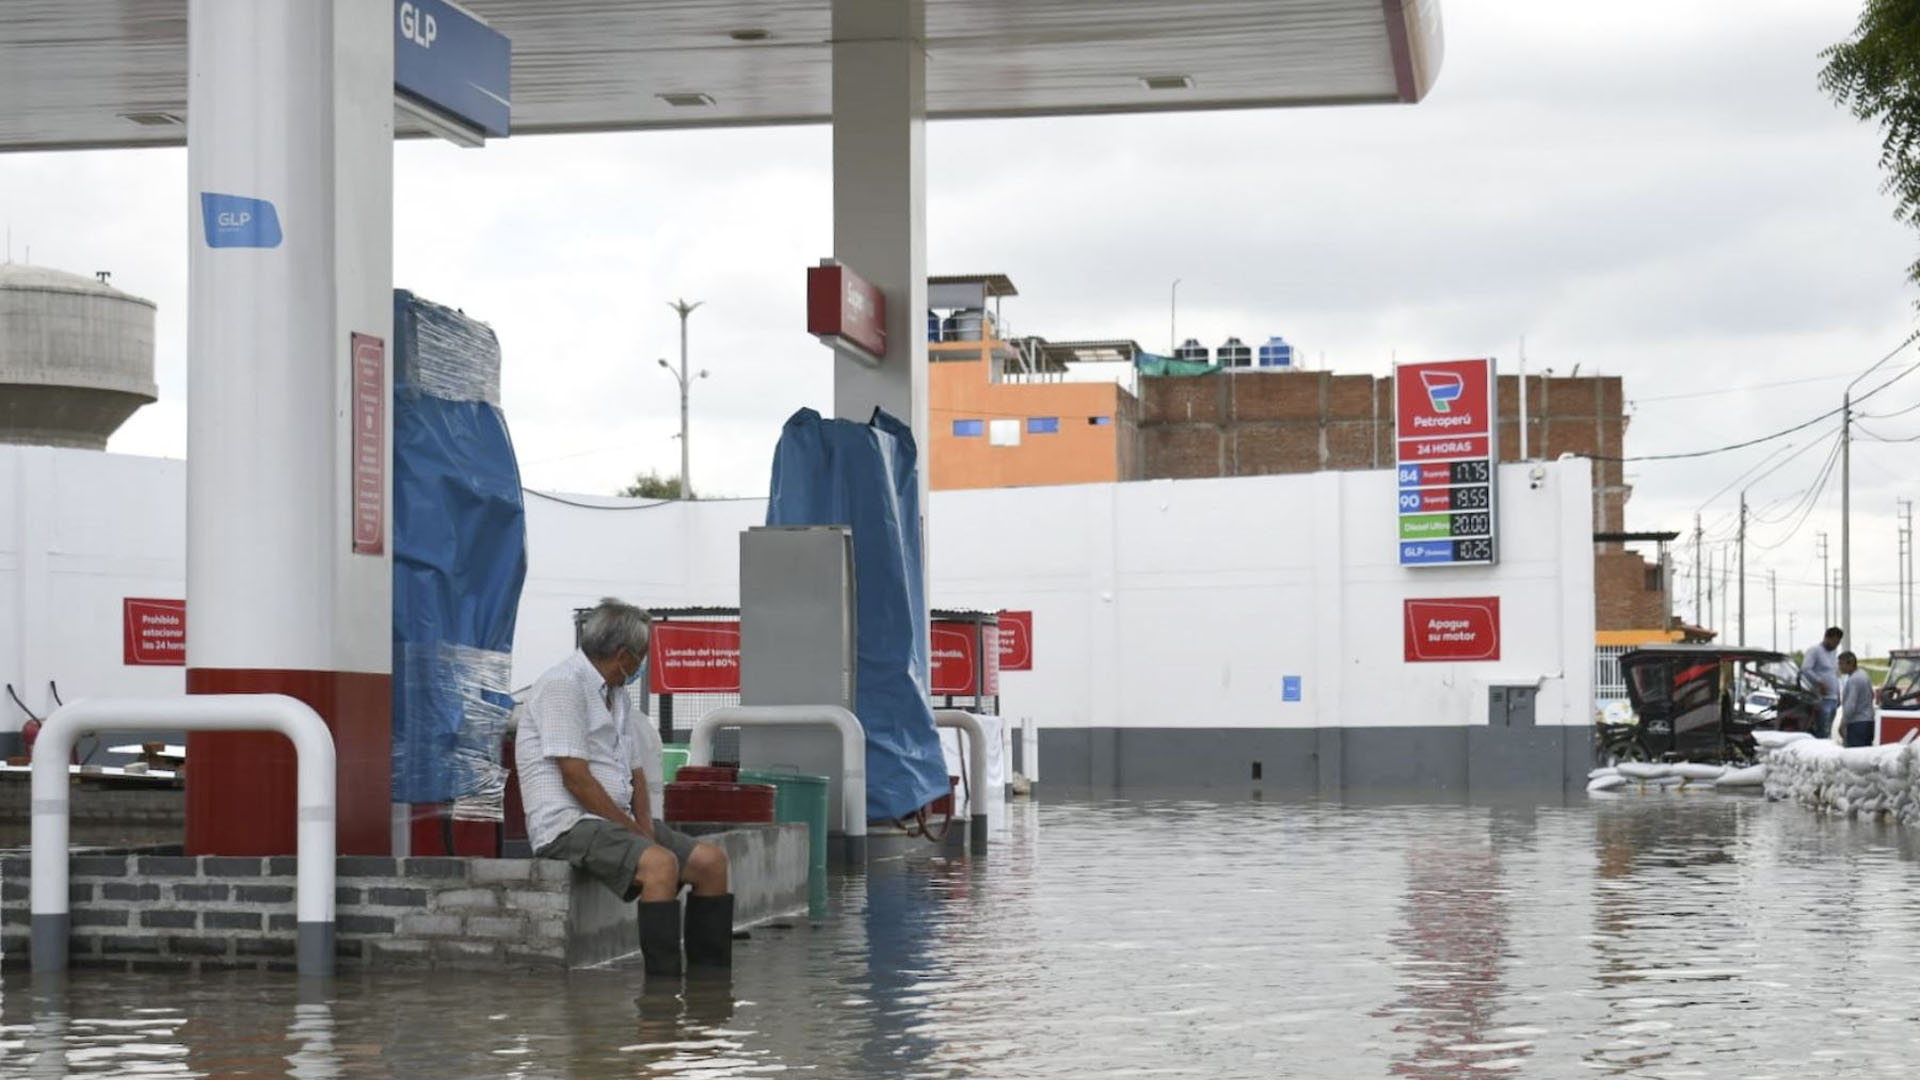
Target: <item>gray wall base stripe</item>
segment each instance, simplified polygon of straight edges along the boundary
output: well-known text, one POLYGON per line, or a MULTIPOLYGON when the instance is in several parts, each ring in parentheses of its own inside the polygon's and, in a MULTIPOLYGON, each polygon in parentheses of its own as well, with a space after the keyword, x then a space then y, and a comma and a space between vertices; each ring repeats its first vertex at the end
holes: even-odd
POLYGON ((335 924, 331 922, 299 922, 297 926, 297 972, 303 976, 329 976, 334 974, 335 952, 335 924))
POLYGON ((1506 792, 1560 793, 1583 791, 1592 759, 1590 727, 1397 726, 1332 728, 1043 728, 1040 732, 1042 778, 1049 788, 1108 790, 1226 788, 1337 795, 1376 792, 1455 795, 1506 792))
POLYGON ((69 913, 49 914, 31 914, 30 926, 31 944, 31 966, 35 973, 66 971, 68 967, 69 952, 70 918, 69 913))

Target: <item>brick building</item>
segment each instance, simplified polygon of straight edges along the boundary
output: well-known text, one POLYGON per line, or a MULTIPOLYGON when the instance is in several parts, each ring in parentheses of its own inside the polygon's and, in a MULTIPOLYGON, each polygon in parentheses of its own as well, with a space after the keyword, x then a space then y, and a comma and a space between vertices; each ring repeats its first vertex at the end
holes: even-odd
MULTIPOLYGON (((1393 467, 1396 437, 1392 377, 1285 369, 1199 367, 1184 375, 1139 375, 1143 351, 1131 340, 1051 342, 1035 337, 1004 339, 997 301, 1017 294, 1004 275, 932 279, 931 295, 967 304, 945 319, 930 314, 930 480, 935 489, 1258 475, 1393 467)), ((1620 377, 1527 375, 1527 456, 1539 460, 1571 455, 1593 458, 1597 628, 1610 640, 1654 640, 1670 633, 1667 571, 1624 546, 1648 538, 1626 534, 1627 486, 1621 459, 1628 422, 1620 377)), ((1499 460, 1520 461, 1520 382, 1513 374, 1498 376, 1499 460)))

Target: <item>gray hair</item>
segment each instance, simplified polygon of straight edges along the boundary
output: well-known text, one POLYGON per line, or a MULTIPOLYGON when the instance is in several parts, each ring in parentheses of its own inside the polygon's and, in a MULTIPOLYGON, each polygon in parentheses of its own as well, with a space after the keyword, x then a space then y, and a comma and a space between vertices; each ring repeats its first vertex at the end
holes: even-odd
POLYGON ((614 598, 604 598, 586 616, 581 633, 581 649, 589 659, 602 660, 610 658, 623 648, 629 649, 636 657, 645 659, 650 635, 651 616, 644 610, 614 598))

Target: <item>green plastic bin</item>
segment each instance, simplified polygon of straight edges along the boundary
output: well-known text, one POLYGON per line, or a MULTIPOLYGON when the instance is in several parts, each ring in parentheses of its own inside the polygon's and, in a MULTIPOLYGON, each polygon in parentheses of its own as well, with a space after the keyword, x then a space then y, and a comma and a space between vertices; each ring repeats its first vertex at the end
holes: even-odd
POLYGON ((690 750, 688 746, 680 744, 665 744, 663 748, 663 783, 673 783, 680 767, 687 764, 689 760, 690 750))
POLYGON ((829 779, 824 776, 783 771, 742 770, 739 774, 739 783, 771 785, 775 787, 775 823, 802 823, 808 825, 810 846, 809 875, 810 889, 815 892, 824 888, 827 867, 829 779))

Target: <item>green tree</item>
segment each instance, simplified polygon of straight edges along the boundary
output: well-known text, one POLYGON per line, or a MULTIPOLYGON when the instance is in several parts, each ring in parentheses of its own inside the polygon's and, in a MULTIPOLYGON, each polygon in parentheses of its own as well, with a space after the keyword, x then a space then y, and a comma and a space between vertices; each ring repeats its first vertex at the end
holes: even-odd
MULTIPOLYGON (((1878 122, 1883 134, 1880 164, 1886 175, 1883 189, 1896 198, 1895 219, 1920 229, 1920 0, 1866 0, 1853 36, 1820 52, 1825 64, 1818 79, 1821 88, 1860 119, 1878 122)), ((1920 285, 1920 259, 1908 267, 1909 279, 1920 285)))
POLYGON ((635 482, 619 492, 622 497, 676 500, 682 497, 679 477, 662 477, 654 469, 637 475, 635 482))

